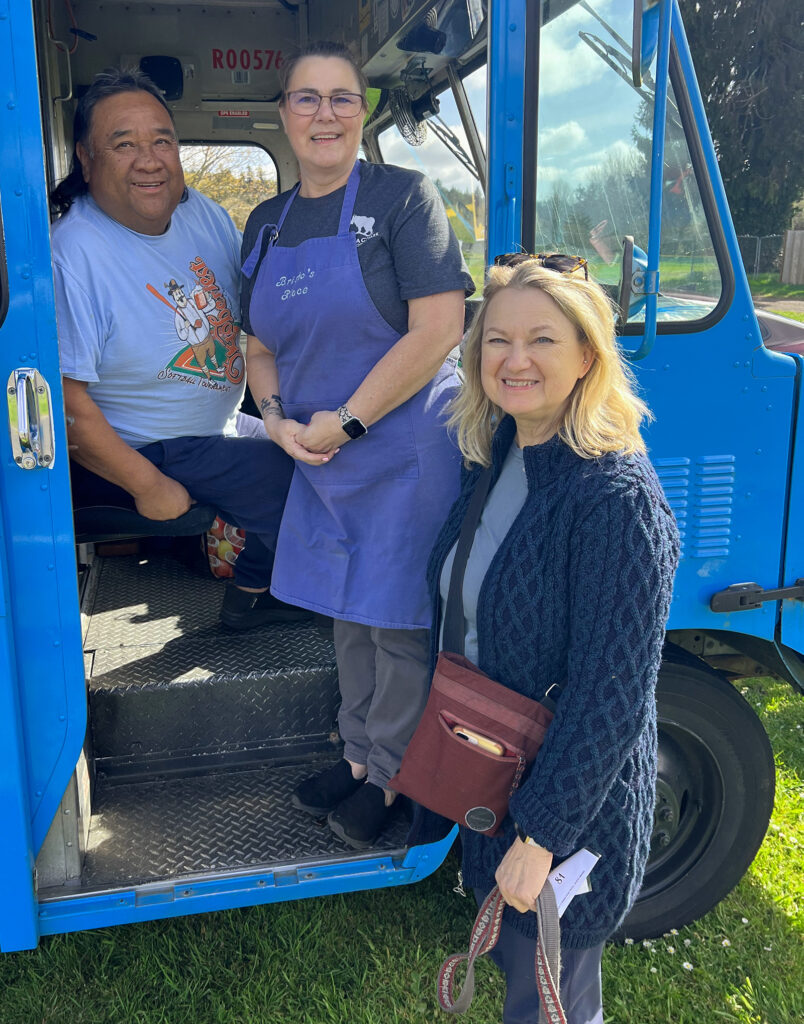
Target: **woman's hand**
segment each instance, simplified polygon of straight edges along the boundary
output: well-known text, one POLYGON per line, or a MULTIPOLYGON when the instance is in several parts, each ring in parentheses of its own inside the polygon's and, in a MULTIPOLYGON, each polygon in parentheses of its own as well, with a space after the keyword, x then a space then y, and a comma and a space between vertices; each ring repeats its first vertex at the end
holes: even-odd
POLYGON ((318 411, 311 416, 310 423, 299 432, 297 439, 308 451, 318 453, 333 453, 343 444, 349 440, 343 429, 337 411, 318 411))
POLYGON ((293 419, 271 416, 264 419, 266 430, 271 440, 283 449, 293 459, 315 466, 325 464, 339 451, 339 447, 332 447, 323 451, 314 451, 299 441, 300 434, 307 429, 304 425, 293 419))
POLYGON ((513 844, 506 853, 497 870, 495 878, 505 902, 510 906, 522 913, 535 910, 538 897, 546 881, 552 862, 552 853, 544 848, 527 844, 516 838, 513 844))

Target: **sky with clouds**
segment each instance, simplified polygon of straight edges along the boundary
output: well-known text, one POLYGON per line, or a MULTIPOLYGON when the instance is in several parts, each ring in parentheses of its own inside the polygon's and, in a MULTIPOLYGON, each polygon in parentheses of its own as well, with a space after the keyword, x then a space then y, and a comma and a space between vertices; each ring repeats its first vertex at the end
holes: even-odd
MULTIPOLYGON (((600 50, 616 63, 628 53, 616 36, 631 38, 632 0, 592 0, 590 4, 573 6, 544 27, 541 40, 540 63, 539 157, 540 199, 547 198, 554 183, 561 182, 564 190, 582 185, 613 156, 628 159, 638 154, 630 134, 641 99, 634 89, 607 64, 600 50)), ((422 147, 410 147, 393 128, 380 137, 385 161, 416 167, 448 186, 468 190, 474 181, 432 133, 422 147)), ((485 141, 486 76, 484 67, 464 81, 478 127, 485 141)), ((459 117, 449 92, 441 93, 441 117, 469 150, 459 117)))

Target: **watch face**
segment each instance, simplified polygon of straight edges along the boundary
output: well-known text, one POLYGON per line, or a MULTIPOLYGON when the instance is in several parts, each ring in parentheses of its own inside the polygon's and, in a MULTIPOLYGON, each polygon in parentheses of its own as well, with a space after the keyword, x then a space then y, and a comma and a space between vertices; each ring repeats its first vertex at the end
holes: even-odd
POLYGON ((343 429, 350 439, 355 439, 360 437, 366 433, 366 428, 358 418, 354 417, 342 424, 343 429))

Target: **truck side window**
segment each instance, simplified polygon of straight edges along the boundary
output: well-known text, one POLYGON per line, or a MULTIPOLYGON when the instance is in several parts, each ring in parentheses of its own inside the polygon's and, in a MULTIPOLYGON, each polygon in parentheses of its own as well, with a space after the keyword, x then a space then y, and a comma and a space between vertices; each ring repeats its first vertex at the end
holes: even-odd
MULTIPOLYGON (((537 156, 537 193, 535 234, 537 251, 579 254, 588 258, 595 278, 614 290, 619 286, 623 235, 633 235, 636 245, 647 251, 651 140, 655 83, 650 71, 645 74, 642 88, 636 91, 630 79, 631 0, 592 1, 567 8, 543 25, 540 42, 539 130, 537 156)), ((721 278, 684 130, 671 85, 669 93, 665 151, 658 321, 695 321, 707 316, 716 306, 721 292, 721 278)), ((633 323, 645 318, 641 310, 629 317, 633 323)))
POLYGON ((190 143, 181 145, 180 152, 186 183, 216 201, 228 211, 238 229, 242 231, 249 214, 260 203, 277 193, 277 177, 276 166, 270 155, 260 146, 253 144, 228 145, 207 143, 190 143))
MULTIPOLYGON (((405 141, 396 126, 392 125, 379 134, 379 144, 384 162, 412 168, 421 171, 431 179, 440 193, 453 229, 461 245, 464 258, 478 290, 482 291, 485 266, 485 196, 480 182, 436 134, 431 124, 427 123, 426 138, 421 146, 411 146, 405 141)), ((463 82, 477 127, 485 147, 486 137, 486 66, 484 65, 465 77, 463 82)), ((442 123, 456 137, 467 158, 471 162, 465 135, 451 92, 447 89, 439 94, 440 110, 436 124, 442 123)))

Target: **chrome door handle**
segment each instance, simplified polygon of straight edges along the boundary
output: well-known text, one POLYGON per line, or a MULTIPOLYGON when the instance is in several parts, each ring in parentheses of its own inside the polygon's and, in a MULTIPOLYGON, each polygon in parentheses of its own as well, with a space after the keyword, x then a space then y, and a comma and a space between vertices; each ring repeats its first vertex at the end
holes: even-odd
POLYGON ((21 469, 52 468, 55 459, 51 392, 46 380, 36 368, 24 367, 12 370, 7 383, 7 395, 9 430, 13 459, 21 469))

